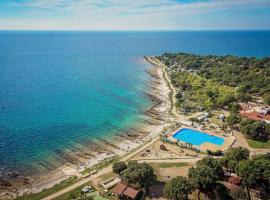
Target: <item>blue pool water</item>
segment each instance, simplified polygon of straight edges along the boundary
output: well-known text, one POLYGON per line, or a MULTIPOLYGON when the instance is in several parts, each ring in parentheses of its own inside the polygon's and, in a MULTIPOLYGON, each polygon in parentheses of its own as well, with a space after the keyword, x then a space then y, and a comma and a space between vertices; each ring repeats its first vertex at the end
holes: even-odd
POLYGON ((219 146, 223 144, 224 143, 224 139, 219 137, 210 135, 206 133, 201 132, 186 128, 184 128, 182 129, 173 135, 173 136, 175 139, 183 141, 187 143, 190 143, 194 145, 201 145, 206 142, 214 144, 219 146))

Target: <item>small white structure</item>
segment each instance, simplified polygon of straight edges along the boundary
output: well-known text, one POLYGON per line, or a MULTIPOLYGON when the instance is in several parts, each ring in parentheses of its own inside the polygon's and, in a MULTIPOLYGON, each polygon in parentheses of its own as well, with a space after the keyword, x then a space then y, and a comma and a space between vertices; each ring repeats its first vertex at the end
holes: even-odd
POLYGON ((225 120, 225 115, 224 114, 220 114, 219 117, 220 120, 223 121, 225 120))
POLYGON ((93 191, 93 190, 91 186, 84 186, 81 191, 84 193, 94 192, 93 191))
POLYGON ((203 121, 205 119, 209 117, 210 113, 208 112, 204 112, 204 114, 200 115, 202 116, 197 117, 199 121, 203 121))

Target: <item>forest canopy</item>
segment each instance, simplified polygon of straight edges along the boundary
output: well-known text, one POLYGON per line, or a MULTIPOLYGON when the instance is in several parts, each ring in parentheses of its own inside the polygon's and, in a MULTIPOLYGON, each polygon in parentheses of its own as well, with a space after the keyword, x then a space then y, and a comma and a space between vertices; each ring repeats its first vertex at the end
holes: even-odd
POLYGON ((270 94, 270 58, 253 58, 230 56, 215 56, 211 55, 207 56, 203 56, 199 55, 182 53, 166 53, 157 57, 157 58, 167 66, 167 70, 171 78, 172 82, 179 92, 176 96, 178 102, 178 106, 187 109, 201 108, 205 109, 209 109, 227 106, 236 101, 243 102, 251 100, 251 95, 259 94, 268 105, 270 102, 270 97, 266 94, 270 94))
POLYGON ((239 92, 255 94, 253 93, 259 93, 262 95, 270 93, 270 57, 262 58, 247 57, 227 56, 217 56, 211 55, 205 56, 192 54, 180 53, 166 53, 158 57, 160 60, 172 70, 176 72, 183 69, 196 72, 196 74, 205 78, 210 79, 218 83, 226 85, 232 87, 238 87, 239 92))

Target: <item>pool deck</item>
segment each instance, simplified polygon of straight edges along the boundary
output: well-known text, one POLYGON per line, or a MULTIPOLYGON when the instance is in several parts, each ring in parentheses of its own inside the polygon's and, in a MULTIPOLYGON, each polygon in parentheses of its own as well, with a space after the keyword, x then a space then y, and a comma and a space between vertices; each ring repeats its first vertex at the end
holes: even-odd
POLYGON ((224 152, 228 150, 233 144, 235 142, 235 138, 233 135, 229 134, 224 134, 218 133, 212 130, 202 130, 192 127, 184 125, 181 125, 181 128, 168 134, 167 137, 170 141, 176 141, 174 142, 181 141, 174 138, 173 135, 179 131, 184 128, 187 128, 196 131, 202 132, 206 134, 213 135, 221 138, 224 139, 224 143, 221 145, 216 145, 212 143, 206 142, 200 145, 193 145, 197 147, 201 150, 201 151, 206 152, 206 150, 217 151, 215 150, 220 150, 224 152))

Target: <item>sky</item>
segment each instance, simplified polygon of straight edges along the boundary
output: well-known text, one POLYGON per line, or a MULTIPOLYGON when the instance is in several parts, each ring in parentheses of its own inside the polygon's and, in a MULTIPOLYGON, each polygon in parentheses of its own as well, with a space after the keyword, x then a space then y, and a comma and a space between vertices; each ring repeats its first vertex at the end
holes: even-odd
POLYGON ((216 30, 253 29, 270 29, 270 0, 0 0, 0 29, 3 30, 216 30))

